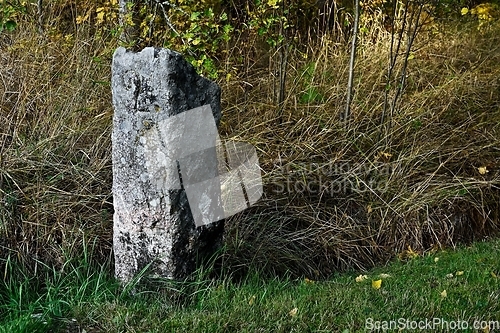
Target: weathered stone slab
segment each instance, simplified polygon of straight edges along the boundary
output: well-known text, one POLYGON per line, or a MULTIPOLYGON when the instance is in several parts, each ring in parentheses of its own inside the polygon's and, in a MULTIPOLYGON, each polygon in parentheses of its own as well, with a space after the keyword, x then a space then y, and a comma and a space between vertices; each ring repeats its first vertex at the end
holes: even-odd
POLYGON ((221 118, 220 97, 220 88, 213 82, 197 75, 193 67, 184 60, 179 53, 167 49, 147 48, 137 53, 129 52, 120 47, 114 54, 112 68, 112 85, 114 110, 112 141, 114 220, 114 232, 115 276, 123 282, 127 282, 149 264, 152 274, 165 278, 182 279, 195 269, 197 257, 211 256, 222 241, 223 221, 213 222, 228 215, 222 210, 220 183, 213 179, 219 175, 216 148, 219 144, 216 125, 221 118))

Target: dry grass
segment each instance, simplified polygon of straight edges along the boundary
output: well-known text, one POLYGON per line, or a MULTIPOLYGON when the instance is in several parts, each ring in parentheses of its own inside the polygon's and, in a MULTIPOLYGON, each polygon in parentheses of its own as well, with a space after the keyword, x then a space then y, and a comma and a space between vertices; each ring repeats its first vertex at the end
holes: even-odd
POLYGON ((2 36, 0 63, 1 128, 0 132, 1 162, 0 168, 1 198, 0 221, 2 229, 0 257, 16 257, 31 265, 37 264, 31 259, 37 259, 53 264, 62 264, 66 255, 81 251, 83 241, 97 240, 99 250, 103 256, 109 255, 112 228, 111 169, 110 161, 111 153, 110 135, 112 114, 109 87, 109 51, 103 48, 104 44, 82 32, 66 39, 55 30, 44 36, 38 34, 35 26, 29 26, 27 22, 23 29, 12 35, 2 36))
MULTIPOLYGON (((496 30, 481 33, 472 28, 448 26, 437 35, 422 35, 415 46, 414 57, 410 62, 406 89, 390 121, 381 124, 390 36, 383 30, 378 30, 361 42, 356 71, 353 119, 348 128, 338 120, 345 104, 348 56, 344 46, 324 39, 317 45, 309 45, 306 52, 293 51, 289 57, 285 106, 280 116, 275 102, 276 84, 275 66, 278 53, 250 59, 238 78, 222 81, 224 105, 221 132, 224 137, 249 142, 257 147, 265 184, 265 194, 258 204, 228 221, 224 262, 229 270, 255 268, 267 273, 326 276, 339 269, 369 267, 406 250, 425 251, 478 239, 499 232, 499 150, 500 38, 496 30), (485 167, 490 171, 482 176, 477 167, 485 167)), ((112 217, 110 139, 112 112, 109 83, 111 55, 117 41, 82 25, 77 29, 71 25, 39 35, 37 27, 27 20, 16 33, 0 35, 0 148, 0 220, 2 231, 0 258, 19 257, 28 265, 35 265, 35 258, 51 264, 61 264, 65 257, 81 250, 83 242, 95 242, 101 257, 109 256, 111 248, 112 217)), ((247 55, 251 52, 243 44, 232 49, 234 53, 247 55)), ((53 21, 62 17, 60 9, 54 8, 53 21)), ((229 68, 239 66, 229 59, 225 65, 229 68)))
POLYGON ((403 252, 410 246, 414 251, 427 251, 479 239, 498 232, 499 184, 498 160, 500 71, 498 47, 499 39, 493 31, 480 33, 471 28, 446 26, 448 30, 435 34, 422 34, 415 47, 414 58, 410 61, 406 89, 390 121, 381 125, 390 38, 388 33, 380 31, 377 44, 362 43, 356 69, 356 92, 353 105, 353 120, 348 129, 338 120, 345 107, 348 53, 334 43, 325 43, 305 60, 296 57, 290 67, 285 116, 280 119, 269 99, 272 80, 265 70, 249 82, 254 88, 244 95, 234 93, 239 90, 231 85, 225 88, 227 106, 223 124, 227 135, 257 145, 266 185, 265 196, 257 206, 232 219, 229 223, 227 261, 229 266, 242 267, 255 266, 267 272, 290 272, 309 276, 328 275, 337 269, 364 268, 403 252), (312 88, 323 97, 305 104, 300 97, 312 88), (483 175, 477 169, 484 165, 489 172, 483 175))

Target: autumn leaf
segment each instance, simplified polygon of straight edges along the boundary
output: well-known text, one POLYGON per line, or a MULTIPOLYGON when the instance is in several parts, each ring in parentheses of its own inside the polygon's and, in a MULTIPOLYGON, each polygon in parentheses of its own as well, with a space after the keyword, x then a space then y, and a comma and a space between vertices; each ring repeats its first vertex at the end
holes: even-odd
POLYGON ((439 257, 435 257, 434 260, 435 264, 436 263, 439 261, 439 257))
POLYGON ((80 15, 76 17, 76 24, 81 24, 85 22, 89 19, 90 14, 90 10, 85 16, 82 16, 80 15))
POLYGON ((357 282, 361 282, 369 278, 365 275, 359 275, 359 276, 355 278, 356 283, 357 282))
POLYGON ((383 279, 378 279, 380 280, 372 280, 372 288, 376 289, 377 290, 381 288, 382 280, 383 279))
POLYGON ((392 154, 385 152, 381 152, 381 155, 386 158, 388 159, 393 156, 392 155, 392 154))
POLYGON ((443 290, 440 294, 442 298, 446 298, 447 296, 447 291, 445 290, 443 290))
POLYGON ((458 276, 460 276, 464 274, 464 272, 462 271, 457 271, 455 275, 458 276))
POLYGON ((385 162, 389 161, 390 159, 393 155, 390 153, 385 152, 381 151, 380 151, 375 159, 376 160, 380 159, 385 162))
POLYGON ((484 175, 490 171, 488 170, 487 170, 486 166, 480 166, 482 167, 478 167, 478 172, 482 175, 484 175))
POLYGON ((101 9, 103 8, 99 8, 98 7, 97 12, 96 18, 97 24, 102 24, 104 22, 105 12, 101 9))
POLYGON ((305 278, 304 281, 306 284, 313 284, 316 282, 307 278, 305 278))
POLYGON ((298 308, 297 307, 293 308, 293 309, 289 311, 289 315, 292 317, 296 317, 298 312, 298 308))
POLYGON ((418 257, 420 255, 412 249, 411 246, 408 246, 408 250, 406 250, 399 254, 398 256, 401 260, 404 259, 413 259, 418 257))

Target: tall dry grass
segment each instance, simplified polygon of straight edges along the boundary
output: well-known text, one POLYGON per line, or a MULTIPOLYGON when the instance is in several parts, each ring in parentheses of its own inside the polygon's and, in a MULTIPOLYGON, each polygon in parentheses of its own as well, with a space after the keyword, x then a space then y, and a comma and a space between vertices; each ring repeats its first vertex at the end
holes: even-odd
MULTIPOLYGON (((352 106, 353 118, 348 127, 339 120, 345 105, 348 59, 347 47, 327 37, 291 49, 288 59, 286 98, 281 112, 276 104, 277 69, 278 53, 249 42, 233 45, 221 66, 239 68, 231 54, 244 55, 246 67, 230 80, 221 79, 224 106, 220 132, 224 137, 251 143, 257 148, 266 191, 258 204, 226 222, 224 266, 231 271, 253 268, 269 274, 287 273, 317 277, 327 276, 340 269, 369 267, 410 249, 421 252, 495 235, 499 228, 499 173, 500 69, 498 29, 482 31, 462 24, 447 23, 436 33, 425 32, 417 39, 408 68, 407 85, 391 116, 382 124, 390 36, 384 29, 375 29, 361 41, 355 72, 355 93, 352 106)), ((77 14, 54 6, 45 18, 54 25, 41 35, 32 19, 26 18, 15 33, 0 35, 0 202, 0 258, 17 258, 34 269, 38 260, 55 265, 80 252, 85 241, 95 244, 98 260, 109 256, 111 251, 112 216, 110 138, 112 113, 110 83, 111 56, 117 40, 91 26, 70 24, 77 14)), ((389 98, 394 94, 394 84, 389 89, 389 98)))
POLYGON ((110 137, 112 110, 109 87, 110 67, 110 52, 103 41, 84 31, 62 31, 54 28, 39 35, 36 25, 27 19, 15 33, 1 35, 0 52, 0 143, 1 151, 0 174, 0 224, 1 228, 0 247, 0 258, 16 258, 35 269, 38 260, 56 265, 64 262, 66 257, 80 253, 83 241, 97 243, 97 251, 104 257, 109 256, 112 229, 111 166, 111 150, 110 137))
MULTIPOLYGON (((228 224, 226 261, 228 266, 246 268, 253 266, 270 273, 287 272, 317 277, 328 275, 339 269, 365 268, 411 250, 420 253, 496 235, 499 229, 499 175, 498 170, 500 103, 500 72, 498 47, 499 39, 494 30, 478 32, 474 27, 447 23, 437 32, 423 32, 417 40, 409 62, 404 93, 395 105, 393 116, 382 123, 391 35, 382 29, 362 40, 357 61, 352 121, 347 128, 339 119, 345 107, 348 57, 347 47, 324 41, 306 57, 295 57, 290 66, 285 115, 280 119, 270 97, 273 78, 265 69, 244 83, 252 89, 240 89, 241 83, 231 82, 226 85, 226 112, 223 123, 225 135, 253 143, 259 151, 265 184, 265 195, 258 205, 233 218, 228 224), (318 94, 316 98, 302 98, 312 90, 318 94)), ((393 101, 396 84, 392 82, 388 99, 393 101)), ((396 73, 401 72, 402 58, 396 66, 396 73)))

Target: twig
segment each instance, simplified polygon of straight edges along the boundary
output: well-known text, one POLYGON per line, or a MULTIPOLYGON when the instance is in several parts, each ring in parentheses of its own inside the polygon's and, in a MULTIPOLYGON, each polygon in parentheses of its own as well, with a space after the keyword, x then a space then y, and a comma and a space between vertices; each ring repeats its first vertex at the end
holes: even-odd
POLYGON ((359 19, 359 0, 355 0, 355 15, 353 33, 351 48, 350 62, 349 67, 349 73, 347 91, 347 98, 345 111, 343 119, 347 124, 349 120, 351 115, 351 106, 353 91, 353 86, 354 70, 356 54, 357 44, 358 25, 359 19))
POLYGON ((43 11, 42 7, 43 3, 43 0, 38 0, 37 4, 37 8, 38 24, 39 33, 42 34, 44 33, 43 20, 43 11))

